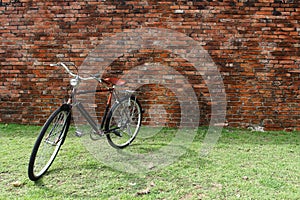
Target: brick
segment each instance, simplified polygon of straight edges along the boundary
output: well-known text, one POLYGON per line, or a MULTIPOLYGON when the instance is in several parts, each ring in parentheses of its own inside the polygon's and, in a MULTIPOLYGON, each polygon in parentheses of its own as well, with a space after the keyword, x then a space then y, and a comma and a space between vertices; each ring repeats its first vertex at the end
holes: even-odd
MULTIPOLYGON (((229 125, 242 127, 252 123, 259 123, 266 119, 265 123, 266 129, 287 130, 300 129, 297 120, 300 113, 298 95, 297 91, 300 87, 300 82, 298 74, 288 72, 299 68, 300 58, 298 43, 300 35, 297 24, 300 19, 299 13, 300 9, 298 4, 276 3, 272 0, 255 2, 237 2, 233 6, 227 1, 164 1, 152 2, 147 5, 140 1, 128 1, 122 6, 119 2, 105 1, 50 2, 38 2, 29 10, 18 7, 1 8, 1 27, 0 58, 1 71, 0 88, 4 91, 12 91, 0 101, 0 107, 6 107, 9 113, 0 113, 0 122, 31 123, 42 123, 49 114, 51 108, 59 105, 59 97, 64 97, 64 91, 69 81, 66 74, 61 71, 57 73, 56 69, 49 67, 49 63, 61 61, 66 62, 75 62, 79 67, 90 51, 100 44, 102 39, 121 32, 131 33, 133 29, 141 27, 150 27, 170 29, 177 31, 191 37, 203 47, 217 65, 222 77, 226 92, 228 106, 226 119, 229 125), (274 9, 281 14, 274 16, 274 9), (28 102, 33 102, 28 110, 28 102), (173 13, 177 10, 183 10, 179 13, 173 13), (272 111, 273 106, 278 112, 272 111), (45 8, 52 8, 50 12, 45 8), (17 108, 23 112, 18 113, 17 108), (33 118, 27 113, 32 113, 33 118)), ((217 104, 209 101, 211 94, 206 84, 219 84, 210 73, 211 66, 207 65, 201 68, 202 72, 197 72, 192 63, 168 52, 150 49, 142 49, 138 52, 126 55, 117 59, 110 67, 118 71, 125 71, 146 63, 157 62, 164 66, 172 67, 185 78, 195 91, 201 106, 201 113, 209 119, 211 115, 211 106, 217 104)), ((180 122, 180 107, 171 103, 177 99, 166 98, 174 93, 153 85, 152 87, 142 87, 139 96, 144 107, 149 110, 152 104, 166 104, 166 115, 155 113, 151 116, 146 114, 145 123, 153 125, 157 124, 153 116, 160 117, 170 126, 177 126, 180 122), (153 99, 153 93, 157 98, 153 99)), ((154 77, 161 73, 161 78, 167 86, 174 85, 179 94, 188 87, 182 79, 173 80, 171 75, 157 69, 138 72, 134 75, 138 80, 141 75, 148 75, 154 77)), ((185 41, 177 39, 172 45, 184 45, 185 41)), ((202 118, 200 123, 208 125, 209 121, 202 118)), ((150 83, 148 79, 140 79, 144 83, 150 83)), ((105 56, 114 56, 113 52, 105 56)))

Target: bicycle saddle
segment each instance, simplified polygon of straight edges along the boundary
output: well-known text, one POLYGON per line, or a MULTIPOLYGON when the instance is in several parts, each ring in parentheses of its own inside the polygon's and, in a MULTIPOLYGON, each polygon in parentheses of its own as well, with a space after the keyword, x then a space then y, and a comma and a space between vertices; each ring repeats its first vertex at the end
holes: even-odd
POLYGON ((121 86, 119 85, 123 85, 127 82, 126 81, 121 79, 112 77, 113 78, 104 78, 103 81, 111 84, 121 86))

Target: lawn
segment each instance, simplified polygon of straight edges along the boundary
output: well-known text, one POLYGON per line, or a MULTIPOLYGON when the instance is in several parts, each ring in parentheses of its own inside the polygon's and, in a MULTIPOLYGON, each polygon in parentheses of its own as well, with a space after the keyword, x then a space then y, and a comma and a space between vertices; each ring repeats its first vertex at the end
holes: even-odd
MULTIPOLYGON (((224 129, 218 142, 208 156, 199 156, 199 151, 207 128, 199 128, 198 132, 191 145, 186 148, 185 153, 169 165, 159 169, 155 169, 142 173, 127 173, 96 159, 90 152, 84 142, 87 139, 75 137, 74 128, 70 131, 65 143, 50 170, 41 180, 35 183, 30 181, 27 177, 27 167, 30 153, 40 127, 9 124, 0 124, 0 145, 1 149, 0 166, 0 199, 281 199, 300 199, 300 132, 252 132, 247 130, 229 129, 224 129)), ((148 151, 155 151, 166 144, 174 132, 166 128, 146 138, 137 138, 133 145, 128 147, 124 152, 129 151, 144 153, 148 151)))

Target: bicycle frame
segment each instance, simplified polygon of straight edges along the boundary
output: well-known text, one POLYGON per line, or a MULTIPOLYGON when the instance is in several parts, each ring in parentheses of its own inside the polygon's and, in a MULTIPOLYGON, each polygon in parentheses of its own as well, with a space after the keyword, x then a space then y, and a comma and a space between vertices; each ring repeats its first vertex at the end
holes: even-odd
POLYGON ((96 75, 88 77, 82 77, 78 75, 80 74, 74 74, 65 64, 60 62, 61 63, 53 64, 49 65, 52 66, 62 66, 70 75, 74 77, 74 78, 70 80, 71 85, 72 87, 72 91, 70 96, 66 104, 72 108, 72 107, 76 107, 92 128, 96 134, 101 135, 101 136, 111 131, 112 130, 104 130, 104 125, 107 118, 107 116, 112 105, 112 98, 115 94, 115 98, 117 99, 117 95, 114 93, 115 87, 115 85, 122 85, 126 83, 122 80, 115 78, 111 78, 103 79, 98 75, 96 75), (96 93, 97 92, 108 92, 109 94, 107 99, 105 111, 101 121, 100 128, 98 125, 88 112, 84 107, 81 102, 77 102, 76 95, 92 93, 96 93), (80 83, 81 80, 95 80, 100 83, 105 83, 103 84, 107 87, 101 89, 91 90, 77 91, 77 87, 80 83))
POLYGON ((68 101, 55 110, 48 118, 41 130, 34 146, 30 158, 28 168, 28 176, 32 181, 36 181, 42 177, 47 171, 53 162, 65 140, 71 122, 72 112, 72 107, 77 108, 80 113, 86 120, 90 126, 94 131, 90 135, 90 139, 97 140, 105 136, 106 136, 108 142, 113 148, 121 149, 126 147, 131 144, 137 135, 141 126, 142 114, 142 109, 140 104, 134 96, 128 95, 126 93, 131 91, 125 89, 125 95, 127 96, 122 97, 115 90, 115 86, 120 86, 125 84, 125 81, 120 79, 111 77, 107 78, 100 78, 100 75, 96 75, 88 77, 81 77, 78 73, 74 74, 65 64, 61 63, 53 64, 49 66, 63 66, 69 74, 75 78, 69 79, 72 87, 68 101), (92 93, 100 93, 108 92, 105 111, 100 124, 96 121, 92 117, 77 97, 76 95, 92 93), (105 86, 95 90, 85 90, 79 91, 78 87, 81 80, 95 80, 105 86))
POLYGON ((71 105, 71 107, 74 107, 78 109, 78 110, 87 121, 92 128, 97 134, 102 135, 110 131, 108 130, 104 130, 104 124, 107 117, 107 115, 112 104, 112 100, 113 94, 115 88, 113 87, 108 87, 106 88, 94 90, 91 90, 77 91, 76 87, 72 89, 72 92, 70 97, 68 100, 67 104, 71 105), (107 99, 106 106, 101 122, 100 127, 99 126, 84 107, 82 103, 77 101, 76 96, 77 95, 83 94, 96 93, 100 92, 103 93, 108 92, 109 94, 107 99))

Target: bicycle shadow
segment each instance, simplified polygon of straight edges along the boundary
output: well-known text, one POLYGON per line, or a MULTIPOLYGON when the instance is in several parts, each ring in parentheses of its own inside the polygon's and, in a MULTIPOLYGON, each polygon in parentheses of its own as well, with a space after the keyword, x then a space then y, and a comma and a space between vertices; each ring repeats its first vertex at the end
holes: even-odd
MULTIPOLYGON (((112 192, 110 193, 119 192, 123 192, 119 189, 114 187, 110 188, 110 185, 114 185, 116 181, 121 183, 119 187, 121 188, 125 188, 135 193, 140 190, 141 187, 146 187, 152 181, 159 179, 159 173, 164 171, 164 168, 159 169, 153 168, 145 173, 128 173, 106 165, 100 162, 91 161, 87 158, 78 164, 75 160, 74 163, 79 171, 74 171, 73 166, 63 163, 60 165, 52 166, 46 174, 39 180, 35 182, 35 186, 39 188, 43 192, 52 196, 62 196, 69 195, 68 198, 77 198, 81 199, 90 198, 100 198, 104 197, 103 191, 105 191, 105 187, 109 187, 112 192), (93 187, 90 183, 95 181, 95 179, 99 180, 99 184, 95 183, 93 187), (73 171, 75 174, 66 174, 66 171, 73 171), (69 182, 73 182, 72 186, 67 186, 69 182), (77 191, 82 190, 84 191, 77 191)), ((176 147, 177 148, 184 148, 186 154, 180 157, 179 162, 182 162, 192 168, 198 169, 203 168, 211 162, 209 159, 198 157, 198 152, 190 148, 176 147), (199 159, 190 159, 190 157, 196 157, 199 159)), ((133 144, 133 148, 143 148, 143 144, 133 144)), ((129 154, 126 151, 118 150, 122 154, 129 154)), ((112 147, 111 149, 115 151, 112 147)))

